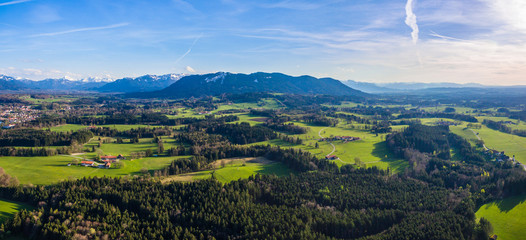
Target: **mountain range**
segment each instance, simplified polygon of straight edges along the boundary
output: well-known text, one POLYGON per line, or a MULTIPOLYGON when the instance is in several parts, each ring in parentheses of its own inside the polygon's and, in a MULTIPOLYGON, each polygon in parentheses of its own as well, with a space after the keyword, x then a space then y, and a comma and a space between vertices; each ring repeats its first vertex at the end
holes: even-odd
POLYGON ((25 79, 18 79, 8 76, 0 75, 0 91, 84 91, 107 92, 121 93, 153 91, 160 90, 169 86, 181 78, 184 74, 167 74, 162 76, 151 75, 147 75, 135 78, 123 78, 110 82, 105 79, 97 79, 93 78, 76 81, 65 78, 51 79, 47 79, 36 81, 25 79))
POLYGON ((124 93, 139 92, 144 92, 160 90, 165 88, 178 81, 182 77, 185 75, 181 74, 167 74, 159 76, 155 75, 145 75, 140 77, 134 78, 126 78, 118 79, 112 82, 106 84, 97 88, 93 89, 99 92, 120 92, 124 93))
POLYGON ((278 73, 266 73, 260 72, 249 74, 231 73, 219 72, 210 74, 185 76, 178 81, 166 88, 158 91, 133 94, 128 96, 141 97, 161 97, 178 98, 199 97, 209 95, 219 95, 225 93, 240 93, 261 92, 280 93, 303 94, 320 94, 343 95, 363 96, 367 94, 349 87, 337 80, 330 78, 317 78, 310 76, 300 76, 296 77, 278 73))
POLYGON ((436 83, 405 82, 383 83, 378 84, 365 82, 360 82, 352 80, 348 80, 346 81, 342 81, 345 85, 358 90, 369 93, 389 93, 404 92, 416 90, 433 89, 460 88, 494 88, 497 86, 488 86, 480 84, 474 83, 470 83, 462 84, 446 82, 436 83))
POLYGON ((226 93, 271 92, 278 93, 346 95, 363 96, 369 93, 373 94, 382 93, 402 94, 413 93, 416 89, 420 92, 447 92, 470 88, 475 89, 524 89, 524 86, 488 86, 474 83, 462 84, 444 82, 440 83, 420 83, 416 82, 382 83, 377 84, 350 80, 340 81, 330 78, 317 78, 309 76, 291 76, 280 73, 266 73, 260 72, 249 74, 219 72, 199 75, 170 74, 162 75, 146 75, 135 78, 123 78, 112 81, 92 78, 76 81, 65 78, 53 79, 47 79, 36 81, 25 79, 18 79, 10 76, 0 75, 0 92, 16 92, 25 91, 42 92, 59 91, 63 92, 82 91, 88 91, 106 93, 123 93, 133 97, 161 97, 174 98, 197 97, 208 95, 218 95, 226 93))

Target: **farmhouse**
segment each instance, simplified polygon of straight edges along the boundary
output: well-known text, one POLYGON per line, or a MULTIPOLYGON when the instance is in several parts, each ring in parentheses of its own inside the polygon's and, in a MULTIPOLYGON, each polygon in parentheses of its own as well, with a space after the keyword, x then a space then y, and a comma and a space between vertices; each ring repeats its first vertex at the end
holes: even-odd
POLYGON ((327 155, 325 158, 328 160, 334 160, 338 159, 338 157, 334 155, 327 155))
POLYGON ((82 161, 81 164, 83 166, 91 166, 89 167, 94 166, 95 162, 93 161, 82 161))

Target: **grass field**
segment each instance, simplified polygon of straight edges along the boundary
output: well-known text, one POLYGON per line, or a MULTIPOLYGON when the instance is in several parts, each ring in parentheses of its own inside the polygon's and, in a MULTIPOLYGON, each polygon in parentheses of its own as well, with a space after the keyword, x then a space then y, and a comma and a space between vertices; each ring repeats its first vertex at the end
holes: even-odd
MULTIPOLYGON (((484 141, 486 146, 491 149, 495 149, 501 151, 505 151, 506 154, 511 157, 511 156, 515 155, 516 159, 523 164, 526 164, 526 138, 510 134, 503 133, 495 130, 490 129, 484 126, 480 129, 474 129, 475 133, 479 133, 478 136, 484 141)), ((470 129, 466 129, 465 126, 452 126, 450 128, 452 132, 461 136, 465 138, 470 141, 475 141, 476 137, 470 129)))
MULTIPOLYGON (((105 169, 77 166, 66 166, 73 160, 73 156, 54 156, 50 157, 0 157, 0 165, 9 175, 17 177, 21 184, 31 184, 46 185, 69 179, 76 179, 91 176, 110 176, 114 177, 119 176, 136 175, 140 175, 143 168, 151 171, 161 169, 170 164, 173 160, 182 157, 158 157, 144 158, 131 161, 127 160, 123 160, 125 167, 118 169, 105 169)), ((76 156, 75 157, 80 158, 83 156, 76 156)))
POLYGON ((7 219, 11 217, 17 212, 23 209, 32 209, 32 207, 28 205, 11 201, 7 200, 0 199, 0 223, 7 219))
POLYGON ((72 124, 64 124, 66 125, 54 126, 56 127, 46 128, 48 129, 52 130, 50 131, 60 132, 77 131, 82 129, 86 129, 88 127, 84 125, 72 124))
POLYGON ((362 140, 345 143, 341 141, 334 141, 335 150, 332 154, 338 156, 340 160, 333 161, 340 166, 344 164, 354 164, 356 156, 368 167, 375 166, 382 169, 390 168, 393 172, 398 172, 409 166, 406 161, 396 157, 388 150, 384 141, 385 133, 378 136, 365 130, 352 129, 350 126, 342 123, 335 127, 328 127, 314 126, 299 122, 294 122, 294 124, 299 126, 308 127, 309 131, 305 134, 293 135, 303 139, 303 145, 298 145, 292 144, 278 139, 254 144, 269 144, 277 146, 298 148, 310 152, 319 158, 323 158, 334 150, 332 146, 329 142, 319 142, 319 133, 322 137, 339 136, 347 136, 360 137, 362 140), (319 147, 315 147, 317 142, 319 147))
POLYGON ((494 233, 498 235, 498 240, 509 240, 524 239, 526 236, 526 195, 507 198, 499 201, 495 201, 482 206, 476 213, 477 218, 483 217, 489 220, 492 224, 494 228, 494 233))
POLYGON ((278 176, 284 176, 293 173, 293 171, 285 165, 279 162, 273 162, 261 157, 259 158, 241 158, 225 159, 225 167, 220 166, 222 159, 214 162, 216 169, 196 172, 172 176, 163 179, 163 182, 176 181, 192 181, 211 178, 213 174, 217 180, 224 183, 240 179, 247 178, 258 173, 261 174, 274 174, 278 176))

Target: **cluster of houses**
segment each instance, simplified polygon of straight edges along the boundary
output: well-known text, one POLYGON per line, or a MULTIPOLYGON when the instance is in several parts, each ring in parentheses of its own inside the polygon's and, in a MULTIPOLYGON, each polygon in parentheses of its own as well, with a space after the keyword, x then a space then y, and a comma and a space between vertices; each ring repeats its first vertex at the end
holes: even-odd
POLYGON ((0 124, 3 129, 8 129, 13 128, 16 124, 25 122, 30 121, 35 119, 39 116, 40 110, 32 109, 31 106, 4 106, 0 105, 0 124))
MULTIPOLYGON (((121 160, 125 160, 126 159, 124 156, 120 155, 116 156, 100 156, 100 160, 102 163, 91 160, 81 161, 80 165, 83 166, 88 167, 107 168, 111 168, 111 164, 117 162, 121 160)), ((69 167, 72 164, 68 164, 69 167)))
POLYGON ((510 161, 511 161, 514 163, 516 162, 515 157, 516 156, 511 157, 507 156, 504 151, 500 151, 492 149, 486 149, 484 153, 488 156, 494 159, 499 162, 510 161))
POLYGON ((326 138, 322 138, 318 140, 321 141, 333 141, 340 140, 345 142, 343 143, 360 140, 360 138, 359 137, 345 136, 334 136, 336 137, 326 138))

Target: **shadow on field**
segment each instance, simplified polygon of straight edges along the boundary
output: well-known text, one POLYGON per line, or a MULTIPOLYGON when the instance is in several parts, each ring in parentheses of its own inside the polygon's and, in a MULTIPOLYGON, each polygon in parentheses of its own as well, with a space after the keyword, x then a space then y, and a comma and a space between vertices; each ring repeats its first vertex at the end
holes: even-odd
POLYGON ((399 158, 389 151, 386 142, 378 142, 373 145, 373 149, 371 153, 374 157, 376 157, 380 158, 382 162, 384 162, 388 163, 390 169, 394 172, 399 172, 404 170, 408 165, 406 161, 402 159, 399 158))
POLYGON ((501 212, 508 212, 510 211, 518 205, 521 204, 526 201, 526 195, 521 195, 519 196, 509 197, 502 200, 495 201, 494 204, 497 205, 497 206, 501 212))

